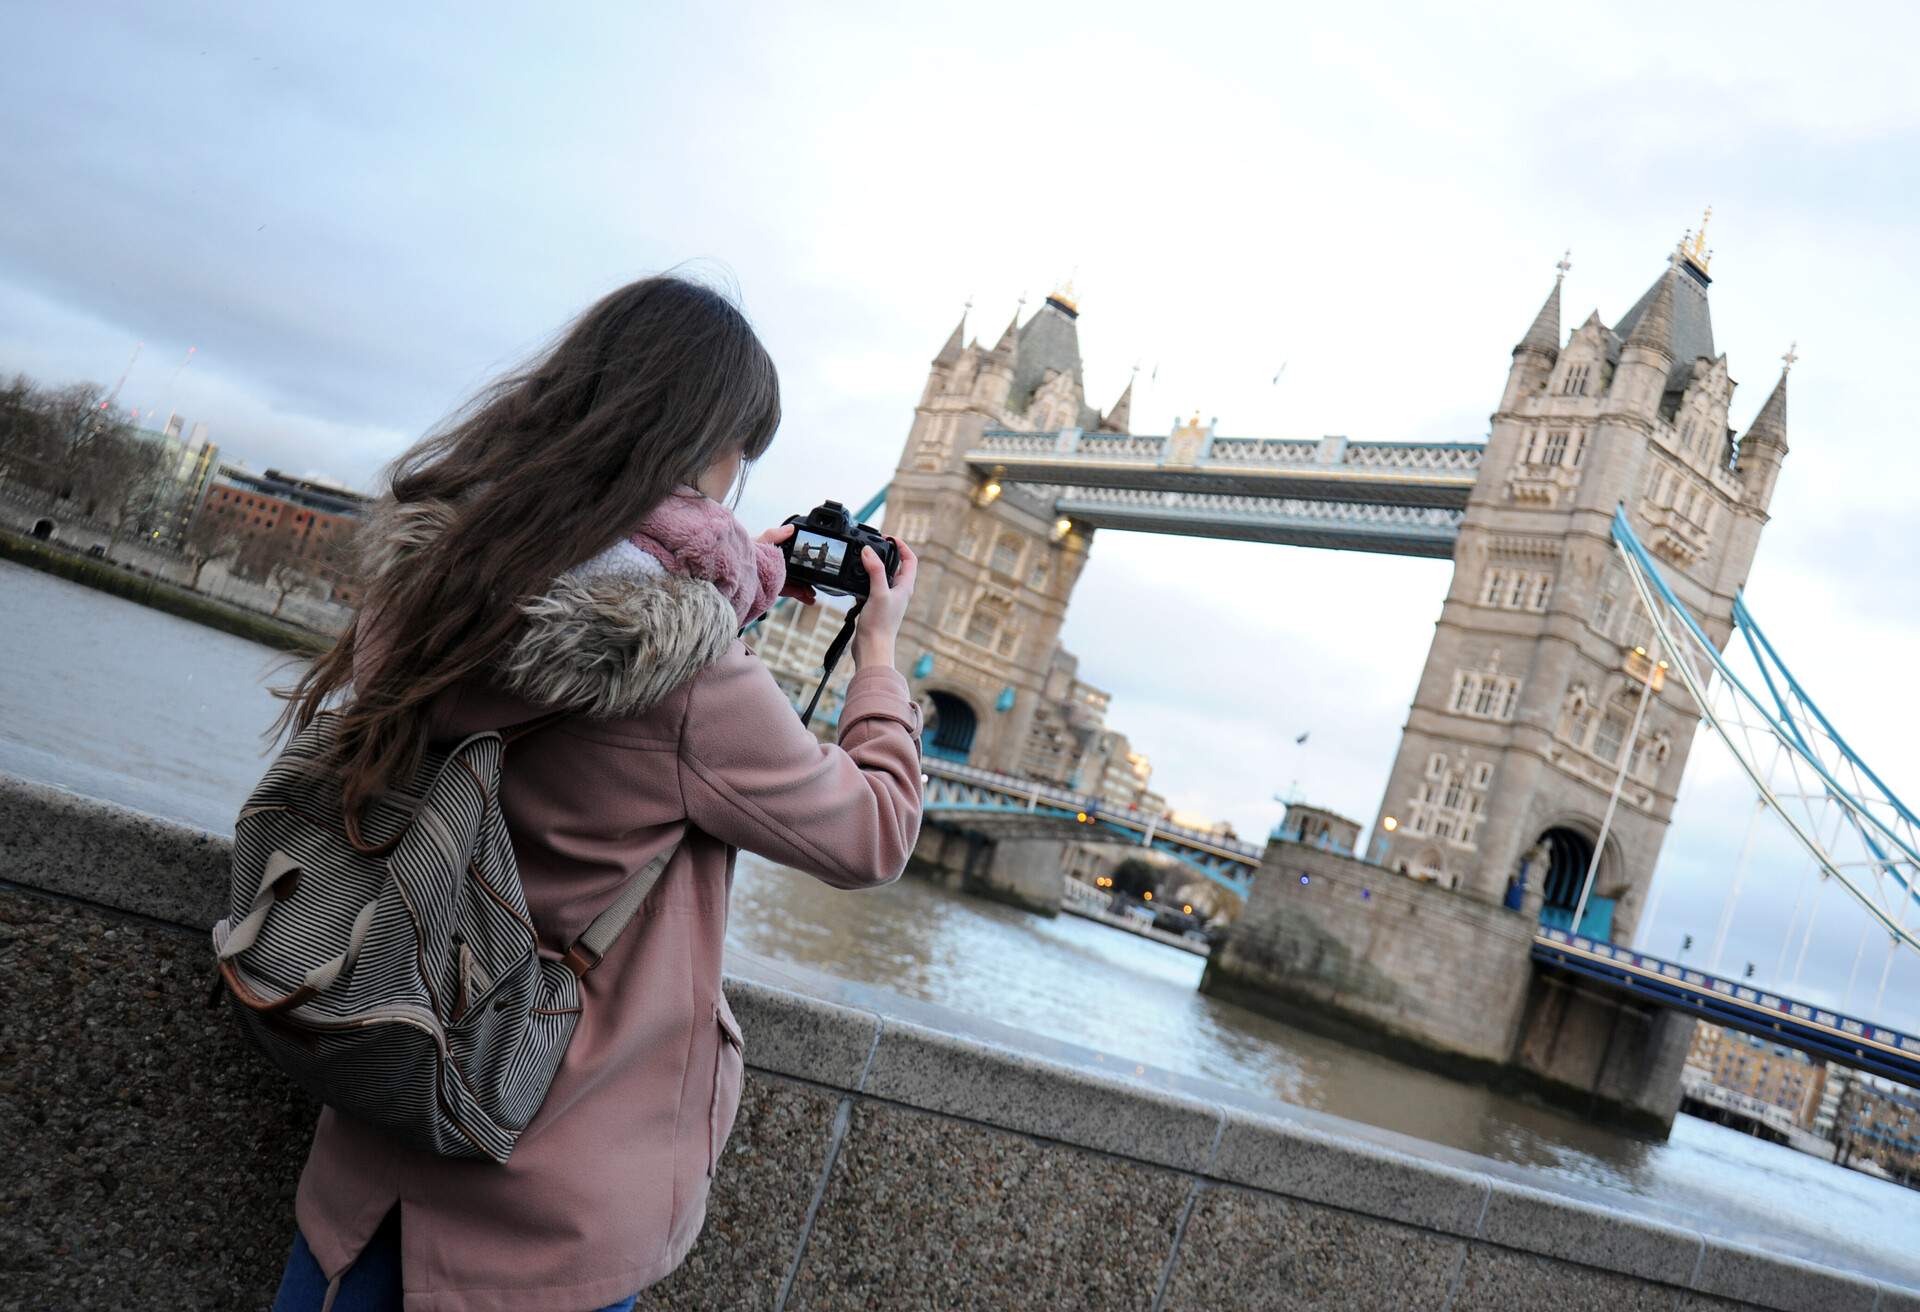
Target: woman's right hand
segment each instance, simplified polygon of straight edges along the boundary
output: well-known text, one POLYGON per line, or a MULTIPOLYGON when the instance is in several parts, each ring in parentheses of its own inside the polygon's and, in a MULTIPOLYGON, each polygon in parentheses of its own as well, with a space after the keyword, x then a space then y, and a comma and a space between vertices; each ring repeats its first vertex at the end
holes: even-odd
POLYGON ((861 560, 869 579, 869 595, 860 615, 852 645, 856 669, 872 664, 894 665, 896 638, 911 601, 917 570, 917 556, 902 540, 890 538, 899 551, 900 562, 890 585, 882 559, 870 548, 863 546, 861 560))

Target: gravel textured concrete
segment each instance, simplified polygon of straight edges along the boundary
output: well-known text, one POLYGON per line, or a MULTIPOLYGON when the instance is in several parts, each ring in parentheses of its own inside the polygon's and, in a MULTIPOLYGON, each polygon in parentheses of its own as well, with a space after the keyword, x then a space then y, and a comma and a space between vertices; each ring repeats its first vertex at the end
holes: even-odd
POLYGON ((971 1125, 872 1103, 857 1104, 789 1303, 788 1310, 1024 1308, 1109 1310, 1150 1308, 1190 1181, 1175 1173, 1005 1133, 983 1134, 971 1125))
POLYGON ((1311 1204, 1292 1202, 1237 1189, 1214 1187, 1201 1191, 1189 1221, 1163 1307, 1166 1312, 1214 1312, 1223 1308, 1265 1312, 1397 1312, 1422 1312, 1442 1306, 1464 1246, 1463 1241, 1311 1204))
POLYGON ((824 1002, 763 984, 732 978, 725 984, 728 1001, 745 1038, 754 1067, 844 1089, 858 1089, 881 1025, 874 1013, 824 1002))
POLYGON ((228 911, 230 839, 0 773, 0 878, 189 926, 209 927, 228 911))
POLYGON ((1290 1121, 1230 1109, 1213 1173, 1214 1177, 1465 1237, 1474 1235, 1487 1205, 1490 1187, 1487 1178, 1306 1128, 1290 1121))
POLYGON ((249 1308, 269 1303, 292 1239, 292 1192, 309 1143, 315 1108, 250 1049, 223 1009, 207 1010, 210 949, 202 937, 32 895, 0 889, 0 993, 9 999, 0 1033, 0 1134, 10 1158, 0 1189, 0 1307, 25 1309, 110 1307, 249 1308))
POLYGON ((980 1043, 887 1018, 863 1089, 868 1093, 929 1110, 983 1120, 999 1126, 1187 1170, 1206 1170, 1218 1135, 1222 1113, 1196 1100, 1159 1092, 1116 1077, 1069 1069, 1013 1051, 998 1052, 991 1063, 980 1061, 980 1043))
POLYGON ((1694 1284, 1699 1291, 1757 1303, 1780 1312, 1872 1312, 1881 1292, 1872 1282, 1823 1267, 1782 1257, 1759 1249, 1709 1239, 1694 1284))
POLYGON ((1697 1233, 1660 1225, 1613 1210, 1497 1180, 1478 1236, 1503 1246, 1594 1265, 1668 1284, 1687 1285, 1701 1257, 1703 1241, 1697 1233))
POLYGON ((1476 1245, 1469 1250, 1448 1312, 1539 1312, 1540 1308, 1561 1312, 1671 1312, 1677 1292, 1671 1288, 1529 1254, 1476 1245))

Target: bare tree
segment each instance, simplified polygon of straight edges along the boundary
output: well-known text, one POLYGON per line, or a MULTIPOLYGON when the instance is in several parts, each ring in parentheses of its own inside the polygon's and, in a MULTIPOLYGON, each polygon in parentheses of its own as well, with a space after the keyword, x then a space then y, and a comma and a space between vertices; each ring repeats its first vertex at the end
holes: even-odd
POLYGON ((192 570, 188 587, 197 590, 203 569, 212 562, 237 556, 246 544, 246 539, 233 525, 203 506, 195 515, 181 543, 181 554, 190 564, 192 570))
POLYGON ((110 521, 109 557, 130 530, 143 531, 159 516, 173 489, 168 475, 169 458, 160 443, 143 440, 123 430, 107 429, 91 440, 87 447, 86 475, 93 505, 110 521))
POLYGON ((276 593, 276 601, 270 616, 277 618, 290 592, 311 581, 306 562, 298 556, 288 552, 274 561, 268 571, 265 582, 268 587, 276 593))
POLYGON ((41 406, 47 428, 48 461, 53 485, 47 489, 57 497, 77 502, 85 518, 92 518, 98 510, 101 497, 101 475, 109 471, 99 464, 100 447, 111 428, 102 409, 103 389, 92 383, 74 383, 46 394, 41 406))

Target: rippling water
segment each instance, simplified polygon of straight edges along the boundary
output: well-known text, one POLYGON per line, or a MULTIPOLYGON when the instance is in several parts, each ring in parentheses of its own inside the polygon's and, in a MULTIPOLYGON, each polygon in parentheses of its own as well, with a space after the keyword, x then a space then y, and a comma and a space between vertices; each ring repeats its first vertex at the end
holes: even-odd
MULTIPOLYGON (((731 946, 976 1015, 1029 1032, 1333 1114, 1512 1164, 1587 1194, 1622 1191, 1672 1219, 1797 1254, 1920 1285, 1920 1194, 1683 1115, 1665 1144, 1627 1139, 1548 1110, 1358 1052, 1196 992, 1202 958, 1078 918, 1042 919, 913 879, 863 894, 841 893, 770 863, 742 857, 727 940, 731 946)), ((0 561, 0 769, 223 832, 262 764, 260 733, 278 710, 261 681, 283 658, 257 645, 0 561)))

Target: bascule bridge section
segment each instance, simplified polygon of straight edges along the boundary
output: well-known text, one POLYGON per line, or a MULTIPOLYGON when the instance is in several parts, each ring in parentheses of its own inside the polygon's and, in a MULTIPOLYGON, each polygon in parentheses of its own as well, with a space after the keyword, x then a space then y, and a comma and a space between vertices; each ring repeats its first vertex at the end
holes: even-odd
MULTIPOLYGON (((931 713, 930 758, 1056 785, 1045 746, 1064 716, 1059 630, 1095 534, 1105 528, 1453 559, 1455 569, 1365 851, 1346 856, 1275 839, 1250 877, 1247 907, 1202 987, 1307 1019, 1337 1022, 1469 1064, 1518 1068, 1659 1126, 1672 1118, 1689 1021, 1677 1013, 1592 997, 1529 962, 1538 926, 1625 942, 1642 912, 1698 718, 1618 562, 1612 528, 1619 507, 1714 644, 1725 646, 1786 450, 1786 373, 1742 433, 1729 424, 1735 384, 1712 336, 1707 252, 1698 238, 1679 247, 1633 306, 1610 326, 1596 312, 1562 335, 1565 266, 1518 343, 1485 441, 1429 443, 1231 437, 1195 420, 1163 436, 1131 432, 1131 387, 1104 413, 1085 401, 1072 298, 1058 294, 987 349, 957 328, 934 362, 887 499, 888 529, 925 546, 914 611, 902 631, 901 658, 931 713)), ((1057 897, 1057 851, 960 815, 929 807, 929 859, 965 869, 969 882, 1040 910, 1057 897)))

